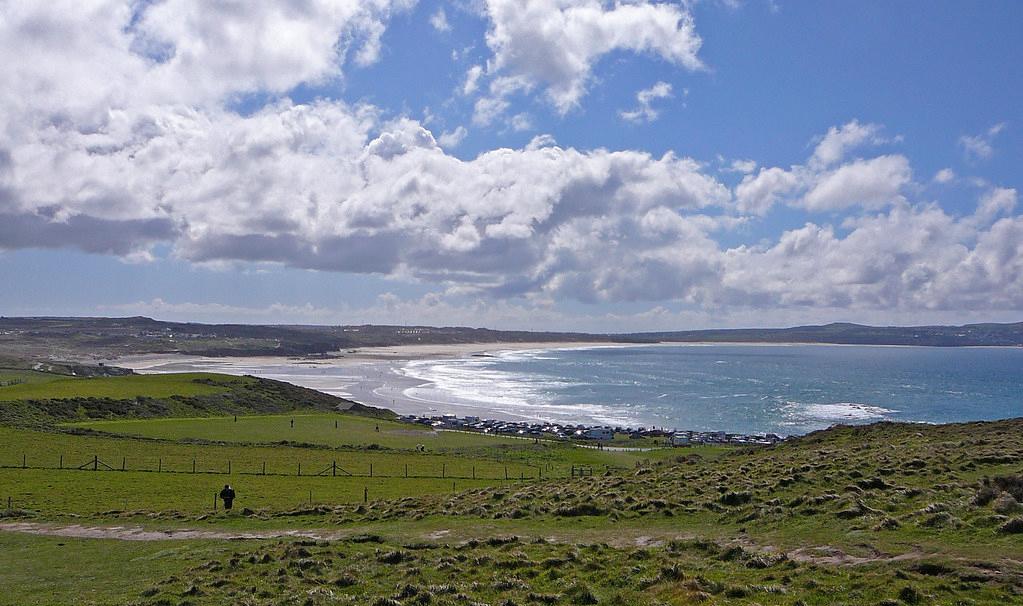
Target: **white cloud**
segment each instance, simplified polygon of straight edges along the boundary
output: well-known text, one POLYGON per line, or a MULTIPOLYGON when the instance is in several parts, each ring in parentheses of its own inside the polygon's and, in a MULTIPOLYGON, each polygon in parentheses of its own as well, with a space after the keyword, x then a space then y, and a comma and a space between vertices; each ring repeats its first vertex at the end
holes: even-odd
POLYGON ((963 148, 966 159, 974 161, 990 159, 994 154, 993 140, 1005 127, 1006 123, 1000 123, 991 127, 982 134, 972 136, 966 135, 960 137, 959 142, 963 148))
POLYGON ((998 216, 1011 214, 1015 208, 1018 200, 1017 190, 1009 188, 995 187, 984 193, 979 200, 975 216, 981 224, 988 224, 998 216))
POLYGON ((878 144, 886 142, 879 134, 881 129, 879 125, 873 124, 862 124, 854 120, 840 127, 831 127, 818 143, 809 161, 810 165, 820 167, 828 167, 844 159, 848 152, 867 143, 878 144))
POLYGON ((452 131, 443 132, 437 139, 437 140, 441 147, 448 149, 456 148, 464 139, 468 133, 467 129, 463 126, 458 126, 452 131))
POLYGON ((903 155, 886 155, 867 160, 858 160, 818 176, 814 184, 799 203, 812 211, 829 211, 838 210, 857 205, 870 209, 881 208, 899 199, 901 189, 911 181, 911 172, 908 161, 903 155))
POLYGON ((659 116, 659 111, 652 106, 653 101, 661 99, 668 99, 672 97, 672 87, 670 83, 659 81, 649 88, 641 90, 637 93, 636 97, 638 105, 635 109, 626 111, 619 111, 619 116, 626 121, 637 123, 645 122, 649 123, 655 121, 659 116))
POLYGON ((447 19, 447 15, 442 6, 430 17, 429 21, 432 27, 439 32, 447 32, 451 30, 451 27, 447 19))
POLYGON ((764 167, 756 174, 747 174, 736 188, 736 199, 739 210, 760 215, 766 214, 775 203, 783 202, 815 212, 828 212, 856 206, 868 209, 878 209, 903 199, 902 190, 911 183, 912 175, 908 159, 901 155, 884 155, 868 159, 845 159, 851 150, 866 143, 879 144, 887 141, 878 135, 880 127, 876 125, 861 125, 855 120, 841 127, 833 127, 819 140, 806 164, 793 166, 788 169, 777 167, 764 167))
POLYGON ((800 187, 801 179, 795 171, 789 171, 776 167, 762 168, 756 175, 750 174, 745 176, 735 190, 735 195, 740 212, 764 215, 775 204, 782 200, 800 187))
MULTIPOLYGON (((867 310, 1020 309, 1023 304, 1023 220, 1016 213, 1016 190, 988 187, 974 215, 957 219, 934 205, 910 202, 912 169, 903 155, 851 158, 851 149, 879 142, 878 127, 854 122, 829 130, 803 164, 751 171, 732 192, 702 162, 672 153, 563 148, 541 135, 524 147, 495 149, 464 161, 442 149, 462 136, 458 129, 437 138, 422 124, 411 119, 385 120, 376 107, 325 99, 298 105, 283 97, 245 116, 229 109, 238 95, 257 90, 271 92, 338 75, 351 49, 373 49, 388 15, 402 6, 378 2, 309 2, 280 18, 268 7, 234 14, 221 4, 222 19, 195 23, 196 8, 179 0, 147 7, 174 12, 158 25, 147 12, 133 22, 130 4, 95 2, 77 12, 60 4, 14 4, 0 23, 0 76, 0 131, 0 249, 70 247, 142 261, 160 244, 191 263, 265 263, 335 272, 373 273, 435 285, 461 297, 495 300, 665 301, 698 309, 766 307, 867 310), (855 207, 839 227, 812 222, 760 244, 723 246, 714 235, 743 224, 780 202, 820 213, 855 207), (268 36, 283 38, 279 47, 261 48, 268 36), (267 19, 284 30, 266 33, 267 19), (27 21, 38 33, 25 35, 27 21)), ((669 53, 676 41, 678 6, 640 4, 598 5, 581 2, 556 5, 555 24, 593 24, 613 48, 669 53), (666 17, 663 37, 649 39, 649 19, 666 17), (622 34, 620 23, 632 24, 642 31, 622 34)), ((516 72, 518 63, 507 58, 487 85, 492 98, 500 100, 534 86, 557 90, 550 81, 516 72)), ((543 14, 551 5, 536 2, 521 11, 543 14)), ((487 109, 492 121, 508 108, 487 109)), ((568 78, 585 79, 589 66, 568 78)))
POLYGON ((942 184, 949 183, 955 180, 956 176, 954 171, 949 168, 944 168, 937 171, 933 178, 934 182, 942 184))
POLYGON ((528 131, 533 129, 533 125, 531 117, 525 113, 518 113, 509 120, 509 126, 513 131, 518 132, 528 131))
POLYGON ((468 71, 461 90, 463 95, 470 95, 478 89, 478 84, 479 80, 483 74, 483 67, 478 65, 473 65, 468 71))
POLYGON ((684 6, 646 1, 609 5, 596 0, 486 0, 486 13, 492 23, 487 35, 487 44, 494 54, 487 71, 491 75, 513 78, 529 86, 488 92, 492 98, 501 98, 514 92, 540 87, 558 112, 564 114, 578 105, 591 80, 593 65, 603 56, 614 51, 628 51, 653 55, 690 70, 702 69, 703 65, 697 55, 702 42, 695 29, 691 15, 684 6))
MULTIPOLYGON (((749 174, 755 171, 758 165, 757 161, 750 159, 734 159, 725 166, 719 169, 721 172, 732 173, 749 174)), ((719 162, 724 163, 725 159, 719 155, 718 160, 719 162)))

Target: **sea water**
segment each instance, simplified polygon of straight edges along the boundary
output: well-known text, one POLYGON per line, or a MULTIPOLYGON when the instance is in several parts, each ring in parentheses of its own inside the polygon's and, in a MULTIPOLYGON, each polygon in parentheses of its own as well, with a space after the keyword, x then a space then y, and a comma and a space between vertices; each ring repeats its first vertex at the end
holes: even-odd
POLYGON ((862 423, 887 420, 938 423, 1023 417, 1023 348, 947 348, 807 345, 723 345, 715 344, 609 347, 516 351, 455 359, 408 361, 397 371, 418 383, 404 390, 406 396, 441 411, 445 403, 458 403, 460 413, 474 407, 480 417, 507 416, 563 422, 755 433, 799 434, 841 423, 862 423))

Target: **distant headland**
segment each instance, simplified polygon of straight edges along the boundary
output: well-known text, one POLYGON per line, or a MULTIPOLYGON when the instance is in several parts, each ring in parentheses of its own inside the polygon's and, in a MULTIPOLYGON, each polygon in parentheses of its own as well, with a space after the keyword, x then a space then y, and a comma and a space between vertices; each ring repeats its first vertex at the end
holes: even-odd
POLYGON ((754 328, 622 333, 542 332, 494 330, 484 328, 375 325, 277 325, 211 324, 167 322, 144 317, 113 318, 93 317, 0 317, 0 354, 40 359, 112 359, 127 355, 150 354, 178 354, 212 356, 327 356, 354 348, 411 345, 519 343, 592 343, 645 344, 674 342, 689 343, 785 343, 959 347, 968 346, 1023 346, 1023 322, 971 324, 959 326, 871 326, 847 323, 776 328, 754 328))

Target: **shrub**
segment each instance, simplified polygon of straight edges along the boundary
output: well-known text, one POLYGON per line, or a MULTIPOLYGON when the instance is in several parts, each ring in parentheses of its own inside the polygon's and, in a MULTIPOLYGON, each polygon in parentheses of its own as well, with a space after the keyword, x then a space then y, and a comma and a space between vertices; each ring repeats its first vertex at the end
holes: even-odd
POLYGON ((752 498, 751 493, 745 491, 741 492, 733 492, 725 492, 719 499, 721 503, 727 506, 739 506, 751 502, 752 498))
POLYGON ((1018 534, 1023 533, 1023 518, 1017 517, 1006 522, 999 528, 1000 532, 1008 534, 1018 534))

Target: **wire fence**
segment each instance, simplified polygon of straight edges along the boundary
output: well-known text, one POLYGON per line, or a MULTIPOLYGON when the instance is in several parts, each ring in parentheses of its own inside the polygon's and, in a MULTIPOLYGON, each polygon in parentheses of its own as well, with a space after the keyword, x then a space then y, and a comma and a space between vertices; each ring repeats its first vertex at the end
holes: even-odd
MULTIPOLYGON (((510 466, 486 462, 477 464, 460 462, 456 464, 420 461, 399 463, 358 462, 318 461, 222 460, 212 461, 198 458, 166 457, 118 457, 93 455, 86 457, 80 455, 32 456, 23 453, 20 462, 7 461, 0 464, 0 469, 49 470, 105 472, 129 472, 258 476, 343 477, 422 479, 503 480, 537 480, 550 479, 556 475, 552 465, 537 466, 518 464, 510 466)), ((572 476, 580 475, 574 467, 572 476)))

